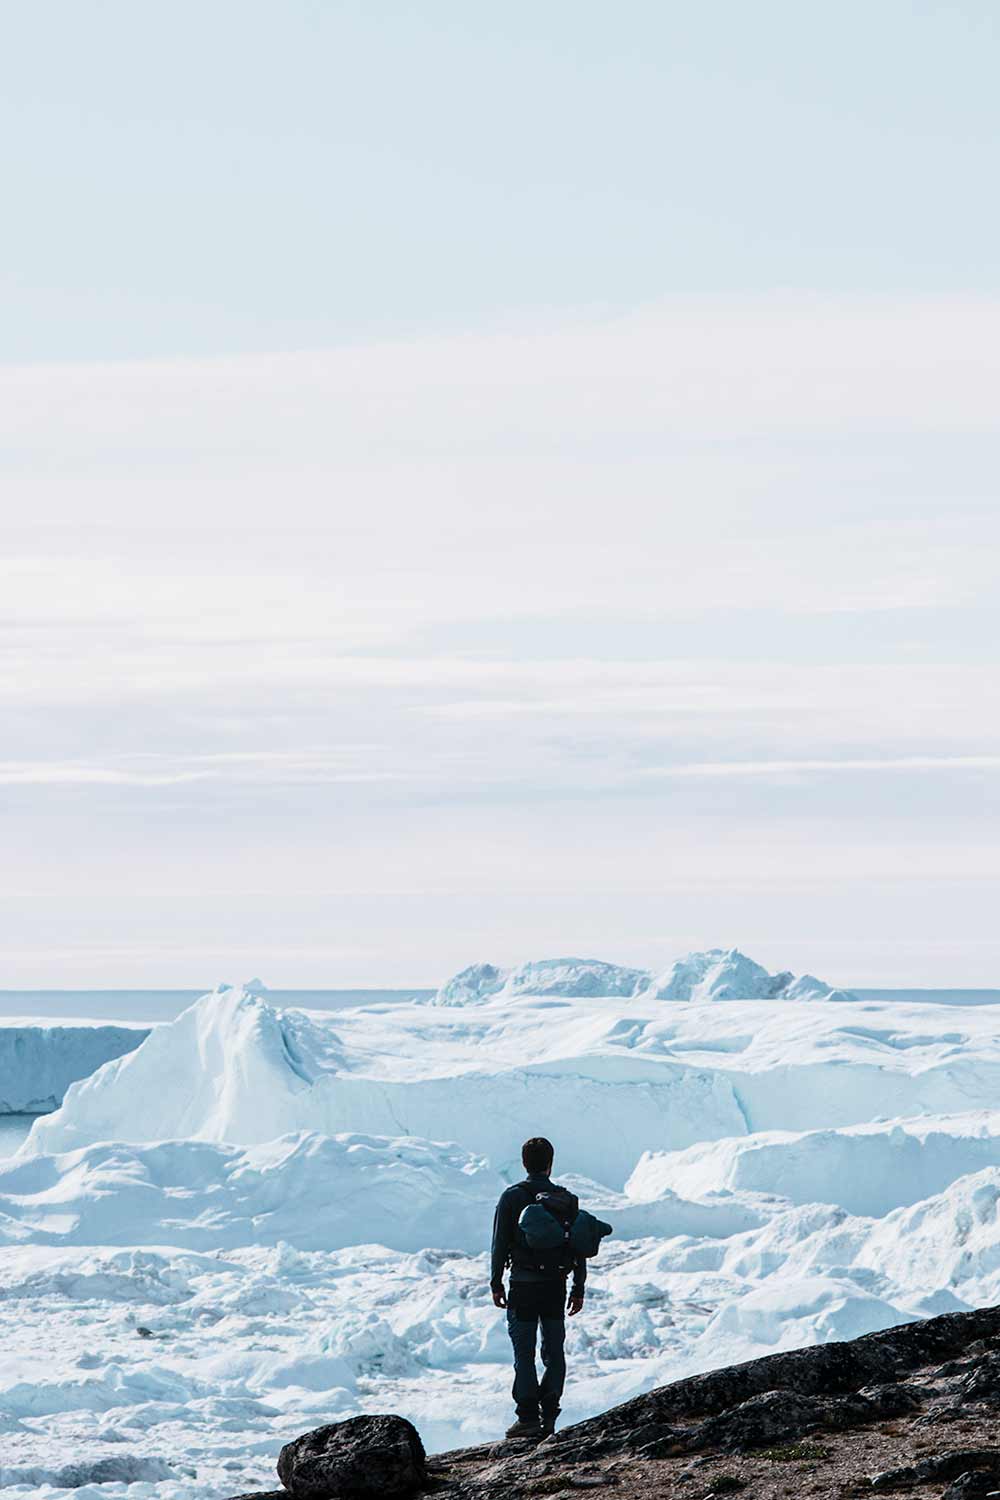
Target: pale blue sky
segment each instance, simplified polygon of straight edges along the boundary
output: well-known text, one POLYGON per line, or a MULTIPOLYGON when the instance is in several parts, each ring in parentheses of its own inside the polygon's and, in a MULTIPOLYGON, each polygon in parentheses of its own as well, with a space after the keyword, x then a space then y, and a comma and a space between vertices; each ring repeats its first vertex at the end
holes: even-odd
POLYGON ((995 194, 1000 22, 993 0, 754 0, 625 0, 511 0, 507 3, 286 0, 38 0, 4 6, 0 136, 3 166, 3 358, 89 358, 323 347, 347 338, 473 327, 584 307, 626 309, 670 293, 815 289, 862 292, 995 290, 1000 259, 1000 212, 995 194))
POLYGON ((838 984, 999 984, 998 883, 1000 346, 995 8, 985 4, 581 4, 36 4, 7 7, 2 86, 0 709, 0 986, 199 985, 258 973, 272 986, 433 983, 479 957, 503 963, 565 951, 658 966, 690 947, 737 944, 770 966, 812 970, 838 984))

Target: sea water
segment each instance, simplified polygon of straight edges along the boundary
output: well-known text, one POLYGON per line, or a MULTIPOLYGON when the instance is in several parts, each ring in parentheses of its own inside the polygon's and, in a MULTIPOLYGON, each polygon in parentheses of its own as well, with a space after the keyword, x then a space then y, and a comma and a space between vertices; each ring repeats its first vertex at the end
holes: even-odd
POLYGON ((33 1114, 0 1114, 0 1160, 12 1156, 27 1136, 33 1123, 37 1116, 33 1114))
MULTIPOLYGON (((54 1020, 61 1018, 80 1018, 110 1021, 164 1022, 173 1020, 212 986, 200 989, 182 990, 97 989, 79 990, 0 990, 0 1016, 54 1020)), ((318 1010, 337 1010, 381 1003, 402 1002, 416 998, 426 999, 433 995, 434 990, 414 988, 397 989, 366 989, 266 990, 266 1000, 276 1006, 318 1010)))

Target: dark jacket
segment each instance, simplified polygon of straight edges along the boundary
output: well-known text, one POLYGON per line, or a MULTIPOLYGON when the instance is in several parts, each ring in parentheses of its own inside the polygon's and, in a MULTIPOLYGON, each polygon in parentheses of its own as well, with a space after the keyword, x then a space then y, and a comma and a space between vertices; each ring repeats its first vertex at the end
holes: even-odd
MULTIPOLYGON (((495 1210, 491 1254, 491 1289, 495 1291, 502 1287, 504 1274, 515 1238, 519 1216, 528 1203, 533 1201, 534 1193, 553 1189, 554 1185, 548 1175, 543 1173, 530 1173, 524 1181, 507 1188, 501 1196, 495 1210)), ((529 1268, 511 1265, 511 1283, 565 1281, 568 1272, 541 1272, 529 1268)), ((576 1259, 573 1269, 572 1291, 576 1295, 583 1295, 586 1276, 586 1259, 581 1256, 576 1259)))

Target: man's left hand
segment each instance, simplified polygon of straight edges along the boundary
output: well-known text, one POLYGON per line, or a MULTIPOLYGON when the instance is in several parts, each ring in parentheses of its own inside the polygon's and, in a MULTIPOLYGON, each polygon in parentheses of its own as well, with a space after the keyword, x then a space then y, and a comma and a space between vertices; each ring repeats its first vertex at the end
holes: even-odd
POLYGON ((570 1316, 574 1316, 582 1310, 584 1303, 584 1296, 582 1292, 571 1292, 567 1305, 568 1312, 570 1316))

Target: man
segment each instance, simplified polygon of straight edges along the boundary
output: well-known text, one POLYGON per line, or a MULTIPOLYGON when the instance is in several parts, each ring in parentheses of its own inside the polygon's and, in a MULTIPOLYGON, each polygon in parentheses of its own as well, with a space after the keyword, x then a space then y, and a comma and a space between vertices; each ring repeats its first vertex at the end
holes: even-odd
POLYGON ((581 1256, 571 1257, 571 1262, 540 1269, 517 1223, 523 1210, 540 1193, 562 1192, 550 1181, 555 1149, 546 1138, 530 1138, 521 1149, 527 1179, 506 1189, 498 1202, 494 1218, 491 1261, 491 1290, 495 1306, 506 1309, 508 1329, 513 1347, 515 1372, 512 1390, 517 1420, 507 1431, 507 1437, 541 1437, 554 1432, 566 1375, 564 1351, 565 1328, 564 1307, 572 1317, 583 1308, 587 1261, 581 1256), (541 1356, 544 1372, 539 1383, 535 1362, 535 1347, 539 1325, 541 1329, 541 1356), (511 1268, 509 1293, 505 1294, 503 1276, 508 1264, 511 1268), (567 1301, 566 1284, 570 1269, 573 1274, 572 1287, 567 1301))

